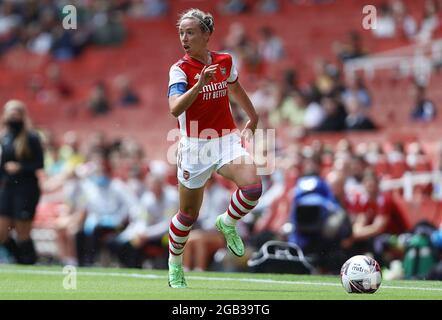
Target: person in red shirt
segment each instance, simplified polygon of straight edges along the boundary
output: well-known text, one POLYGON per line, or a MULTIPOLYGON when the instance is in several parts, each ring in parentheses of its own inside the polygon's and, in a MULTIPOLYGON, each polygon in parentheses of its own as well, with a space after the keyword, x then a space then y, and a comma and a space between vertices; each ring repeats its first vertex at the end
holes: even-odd
POLYGON ((341 245, 345 249, 349 250, 352 254, 362 254, 368 251, 373 253, 373 242, 374 238, 388 231, 388 226, 390 222, 393 211, 393 204, 391 196, 387 193, 380 192, 378 177, 371 169, 364 172, 363 180, 364 192, 356 195, 348 199, 347 208, 352 221, 352 236, 342 241, 341 245))
POLYGON ((227 211, 217 217, 215 226, 224 236, 229 250, 238 257, 244 256, 244 245, 236 230, 236 225, 239 220, 255 207, 262 192, 261 180, 257 173, 256 166, 242 143, 253 135, 258 123, 258 116, 250 100, 238 80, 238 73, 229 54, 215 52, 208 50, 208 42, 214 30, 214 20, 212 15, 197 9, 190 9, 182 14, 177 24, 181 44, 185 52, 184 56, 170 68, 168 96, 170 112, 177 119, 181 136, 177 158, 180 204, 178 213, 172 218, 169 230, 169 286, 173 288, 187 288, 184 276, 182 258, 185 246, 191 229, 198 216, 203 198, 205 184, 214 171, 235 183, 238 188, 233 194, 227 211), (239 134, 233 119, 229 102, 229 97, 234 99, 247 115, 249 119, 243 131, 239 134))

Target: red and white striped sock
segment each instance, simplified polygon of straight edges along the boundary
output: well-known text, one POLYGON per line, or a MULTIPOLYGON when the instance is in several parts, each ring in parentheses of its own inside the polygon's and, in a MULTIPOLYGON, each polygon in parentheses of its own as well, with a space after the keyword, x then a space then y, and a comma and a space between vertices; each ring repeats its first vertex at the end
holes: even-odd
POLYGON ((261 194, 262 188, 261 184, 256 184, 237 189, 233 194, 231 198, 230 204, 227 211, 223 215, 223 222, 227 225, 231 226, 235 226, 237 222, 255 207, 261 194))
POLYGON ((185 245, 189 236, 190 231, 196 219, 188 214, 179 211, 172 219, 169 228, 169 262, 176 264, 182 264, 182 259, 185 245))

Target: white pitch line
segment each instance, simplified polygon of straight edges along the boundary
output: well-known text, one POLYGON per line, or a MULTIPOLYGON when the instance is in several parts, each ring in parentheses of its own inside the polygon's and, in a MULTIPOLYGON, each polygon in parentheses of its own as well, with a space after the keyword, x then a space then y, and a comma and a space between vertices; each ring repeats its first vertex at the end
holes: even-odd
MULTIPOLYGON (((334 286, 339 287, 342 285, 338 283, 317 282, 301 281, 275 280, 269 279, 245 278, 232 278, 214 277, 192 276, 187 276, 186 279, 206 281, 218 281, 233 280, 242 282, 259 283, 285 284, 288 285, 306 285, 329 286, 334 286)), ((132 273, 102 272, 78 271, 77 276, 93 276, 120 277, 131 278, 154 279, 167 279, 167 276, 146 274, 132 273)), ((4 268, 0 268, 0 273, 11 273, 34 274, 49 275, 60 276, 65 275, 62 271, 40 270, 12 269, 4 268)), ((406 287, 382 285, 381 289, 404 289, 409 290, 432 291, 442 291, 442 288, 416 287, 406 287)))

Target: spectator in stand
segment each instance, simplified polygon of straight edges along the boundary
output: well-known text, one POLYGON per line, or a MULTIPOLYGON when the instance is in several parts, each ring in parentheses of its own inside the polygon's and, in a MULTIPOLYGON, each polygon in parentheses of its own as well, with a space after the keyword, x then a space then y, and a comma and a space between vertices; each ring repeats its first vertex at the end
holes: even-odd
POLYGON ((397 142, 393 144, 391 149, 387 154, 387 158, 389 162, 389 163, 393 164, 398 162, 402 162, 405 161, 405 151, 404 144, 401 142, 397 142))
POLYGON ((347 85, 342 93, 342 99, 345 101, 348 97, 354 96, 358 101, 361 106, 365 108, 369 108, 372 104, 372 100, 371 95, 366 86, 362 77, 357 75, 350 77, 347 85))
POLYGON ((223 15, 234 15, 244 13, 249 11, 250 10, 249 6, 246 1, 242 0, 224 0, 219 3, 218 8, 219 13, 223 15))
POLYGON ((140 166, 133 165, 128 170, 127 177, 127 181, 126 179, 125 183, 128 189, 131 193, 133 197, 137 199, 141 199, 142 195, 147 191, 147 187, 144 181, 147 177, 146 174, 140 166))
POLYGON ((420 27, 417 35, 416 36, 417 40, 420 42, 426 43, 432 39, 434 31, 440 26, 441 22, 438 16, 438 10, 436 1, 432 0, 425 0, 424 7, 424 15, 423 20, 420 27))
POLYGON ((368 167, 367 163, 362 155, 353 154, 350 159, 346 173, 347 174, 344 187, 347 197, 353 197, 358 194, 364 194, 365 190, 363 184, 363 177, 364 172, 368 167))
POLYGON ((80 153, 80 144, 77 132, 72 130, 66 132, 63 136, 63 143, 59 150, 60 158, 64 161, 65 165, 67 171, 71 171, 75 169, 78 165, 84 162, 85 160, 84 156, 80 153))
POLYGON ((260 39, 258 43, 259 52, 264 61, 270 63, 274 63, 280 61, 284 56, 284 47, 281 39, 275 35, 273 30, 267 26, 259 29, 260 39))
POLYGON ((377 27, 372 29, 372 32, 376 38, 394 38, 396 35, 396 24, 389 5, 388 3, 384 2, 381 6, 379 11, 379 15, 377 18, 377 27))
MULTIPOLYGON (((440 175, 442 174, 442 141, 439 141, 436 146, 435 149, 436 154, 435 156, 435 160, 433 166, 433 171, 440 175)), ((437 179, 436 183, 434 183, 433 187, 432 198, 437 201, 442 202, 442 181, 441 179, 437 179)))
POLYGON ((337 73, 337 69, 335 65, 329 63, 323 59, 319 57, 314 63, 315 78, 312 86, 312 90, 316 92, 321 96, 330 94, 334 91, 335 83, 334 79, 337 73))
POLYGON ((224 39, 222 44, 223 50, 231 54, 232 56, 233 62, 237 69, 242 69, 243 50, 242 48, 247 46, 250 40, 247 35, 245 28, 242 23, 237 22, 233 22, 229 27, 227 34, 224 39))
POLYGON ((319 126, 314 129, 314 131, 321 132, 336 132, 345 130, 346 126, 346 122, 347 113, 344 107, 341 103, 337 101, 336 97, 333 95, 324 96, 321 100, 321 104, 325 112, 325 116, 319 126))
POLYGON ((70 265, 77 266, 78 264, 76 236, 81 231, 86 215, 84 209, 83 211, 85 197, 83 196, 82 187, 83 175, 89 170, 85 165, 74 172, 70 178, 65 181, 62 188, 64 203, 59 212, 56 222, 57 242, 59 254, 58 258, 63 265, 70 265))
POLYGON ((111 110, 111 108, 110 103, 107 91, 104 82, 98 82, 92 90, 91 94, 89 99, 88 106, 92 113, 95 115, 105 114, 111 110))
POLYGON ((431 165, 429 160, 427 156, 424 152, 422 145, 418 142, 413 142, 408 146, 405 160, 408 168, 413 171, 420 172, 427 172, 431 171, 431 165))
POLYGON ((133 106, 133 105, 137 105, 140 103, 140 99, 138 95, 132 85, 132 83, 128 77, 122 76, 117 77, 117 78, 115 82, 117 89, 119 93, 119 104, 124 107, 133 106))
POLYGON ((18 34, 17 32, 19 27, 22 23, 22 19, 15 9, 15 5, 13 1, 5 1, 0 4, 0 49, 7 49, 9 46, 14 44, 14 35, 18 34))
POLYGON ((426 122, 434 120, 437 114, 437 109, 435 104, 431 100, 427 98, 426 93, 426 88, 421 85, 415 85, 415 105, 411 114, 412 119, 416 121, 422 121, 426 122))
POLYGON ((104 2, 100 2, 94 3, 98 8, 93 17, 92 16, 93 32, 92 39, 95 44, 102 45, 118 45, 122 43, 126 37, 126 31, 122 20, 122 16, 119 12, 111 10, 110 5, 103 1, 104 2))
POLYGON ((86 160, 90 160, 92 156, 96 154, 97 152, 100 153, 104 153, 106 158, 108 158, 112 150, 112 146, 109 140, 109 138, 105 131, 95 131, 90 134, 87 140, 85 156, 86 160))
POLYGON ((139 203, 139 208, 134 212, 128 225, 124 231, 119 235, 114 243, 121 263, 126 267, 132 267, 141 268, 146 257, 145 253, 149 248, 154 247, 162 249, 164 258, 167 259, 167 245, 164 245, 164 237, 167 236, 170 220, 178 208, 178 193, 174 187, 167 185, 164 175, 154 172, 146 178, 147 190, 142 196, 139 203))
POLYGON ((335 2, 337 0, 291 0, 291 2, 298 5, 299 4, 306 4, 310 5, 323 4, 335 2))
POLYGON ((403 38, 408 39, 412 39, 416 36, 417 32, 417 23, 415 19, 408 11, 406 4, 401 0, 394 0, 391 5, 392 10, 394 18, 395 19, 398 32, 403 38))
POLYGON ((129 11, 132 16, 146 18, 150 19, 164 16, 168 14, 169 10, 169 0, 134 0, 129 11))
POLYGON ((260 0, 257 6, 258 11, 262 13, 270 14, 273 13, 277 13, 280 9, 280 7, 279 0, 260 0))
POLYGON ((356 31, 350 31, 347 36, 348 39, 344 42, 337 42, 333 44, 333 48, 335 53, 340 60, 344 63, 349 60, 361 57, 366 54, 366 50, 363 48, 361 35, 356 31))
POLYGON ((347 116, 345 120, 345 126, 347 131, 373 130, 377 128, 371 120, 365 113, 365 112, 360 105, 358 100, 353 96, 351 96, 345 100, 346 104, 345 105, 347 113, 347 116))
POLYGON ((346 176, 344 170, 335 169, 328 173, 326 177, 326 181, 329 185, 334 195, 340 206, 346 210, 347 208, 347 197, 345 193, 345 180, 346 176))
POLYGON ((300 91, 300 89, 297 71, 296 70, 292 68, 288 68, 283 70, 281 87, 281 92, 280 101, 283 101, 286 96, 291 95, 293 91, 300 91))
POLYGON ((84 207, 79 209, 85 217, 84 225, 81 231, 78 235, 78 251, 79 265, 94 265, 97 255, 102 249, 106 249, 111 241, 125 225, 136 201, 131 195, 126 186, 119 180, 113 179, 108 160, 103 152, 96 152, 91 157, 90 164, 93 170, 92 174, 82 183, 82 196, 84 199, 84 207))
POLYGON ((238 50, 239 52, 239 57, 241 60, 241 65, 245 75, 249 77, 249 81, 257 81, 263 77, 264 77, 264 66, 265 68, 264 62, 259 52, 258 45, 254 42, 249 41, 245 43, 241 44, 238 50))
POLYGON ((53 146, 50 146, 45 149, 45 153, 44 157, 45 161, 45 172, 48 178, 49 177, 56 176, 64 172, 64 161, 60 158, 59 154, 59 150, 58 148, 53 146))
POLYGON ((324 110, 322 106, 320 105, 318 100, 310 98, 311 99, 307 106, 305 110, 304 121, 304 127, 308 130, 315 130, 323 121, 326 115, 324 110))
POLYGON ((63 26, 57 24, 52 32, 53 36, 54 36, 52 44, 51 51, 52 55, 58 60, 64 61, 72 59, 76 57, 81 53, 85 46, 89 44, 90 40, 90 36, 87 31, 81 30, 66 30, 61 27, 63 26))
POLYGON ((299 128, 304 129, 303 127, 305 122, 307 109, 306 98, 301 92, 297 91, 292 91, 291 93, 287 94, 280 104, 277 107, 277 108, 271 111, 269 117, 270 122, 271 126, 275 128, 286 123, 290 126, 294 128, 299 128))
POLYGON ((252 102, 258 114, 261 115, 268 114, 276 108, 278 102, 279 90, 275 82, 269 79, 264 79, 259 82, 259 85, 256 91, 250 95, 250 99, 252 102))
POLYGON ((54 63, 49 66, 46 71, 46 74, 49 81, 49 89, 53 91, 58 98, 67 98, 71 97, 73 93, 73 89, 70 85, 66 80, 66 78, 62 76, 60 66, 54 63))
POLYGON ((37 24, 29 26, 28 33, 29 39, 26 44, 27 49, 31 52, 35 54, 41 55, 45 55, 49 53, 52 46, 53 38, 52 34, 48 32, 44 32, 41 28, 41 26, 37 24))
POLYGON ((367 252, 374 252, 373 243, 375 238, 383 233, 388 232, 388 228, 393 212, 393 204, 391 195, 380 191, 378 179, 373 171, 369 169, 363 172, 363 183, 365 190, 365 194, 359 194, 349 200, 348 208, 352 222, 352 236, 342 241, 341 246, 348 251, 348 257, 359 254, 364 254, 367 252))
POLYGON ((405 152, 405 148, 403 142, 395 142, 392 147, 387 153, 387 159, 389 166, 389 170, 388 175, 392 178, 401 178, 402 176, 408 169, 406 162, 405 152))
POLYGON ((370 166, 374 166, 381 161, 385 160, 385 155, 382 148, 380 144, 376 142, 370 142, 367 147, 367 152, 365 156, 365 159, 370 166))

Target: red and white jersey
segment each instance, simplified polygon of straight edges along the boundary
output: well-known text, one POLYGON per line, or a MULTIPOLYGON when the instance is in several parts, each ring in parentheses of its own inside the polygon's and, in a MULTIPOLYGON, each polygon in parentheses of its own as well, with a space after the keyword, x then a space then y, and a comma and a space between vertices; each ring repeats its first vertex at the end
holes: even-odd
POLYGON ((366 223, 372 223, 377 215, 383 215, 388 217, 392 215, 393 211, 393 201, 389 193, 380 193, 376 199, 370 199, 364 194, 358 194, 351 197, 347 198, 347 209, 350 215, 364 214, 369 222, 366 223))
MULTIPOLYGON (((203 87, 199 93, 197 98, 189 108, 178 117, 178 126, 183 136, 203 138, 214 137, 214 130, 218 137, 226 134, 236 129, 229 103, 227 85, 236 82, 238 78, 238 73, 232 62, 232 57, 226 53, 222 53, 210 52, 211 60, 210 65, 218 64, 217 71, 215 74, 215 79, 203 87)), ((205 64, 191 57, 187 54, 170 68, 169 87, 177 83, 186 83, 186 91, 191 88, 198 82, 199 76, 205 64)))

